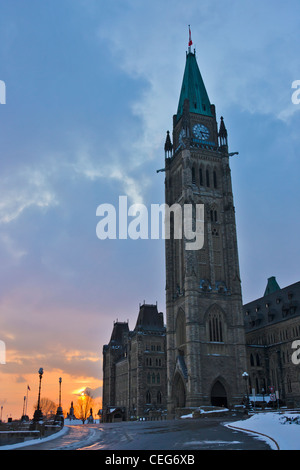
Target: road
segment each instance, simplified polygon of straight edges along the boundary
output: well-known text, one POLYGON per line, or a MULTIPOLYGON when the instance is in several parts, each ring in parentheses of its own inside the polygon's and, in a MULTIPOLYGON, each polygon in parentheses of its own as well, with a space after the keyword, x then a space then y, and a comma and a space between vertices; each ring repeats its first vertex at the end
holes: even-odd
POLYGON ((270 446, 256 436, 225 427, 223 423, 230 423, 238 419, 227 415, 225 418, 217 417, 208 417, 197 419, 189 419, 158 421, 127 422, 72 426, 68 426, 68 432, 62 436, 52 440, 20 448, 20 450, 105 450, 109 451, 118 450, 130 451, 141 450, 195 451, 200 450, 270 450, 270 446))

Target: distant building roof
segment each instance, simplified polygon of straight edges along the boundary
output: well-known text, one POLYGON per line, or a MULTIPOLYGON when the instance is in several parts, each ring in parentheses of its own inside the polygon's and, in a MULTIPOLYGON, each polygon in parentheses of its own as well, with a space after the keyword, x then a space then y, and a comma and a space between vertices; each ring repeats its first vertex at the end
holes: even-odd
POLYGON ((264 296, 244 305, 243 308, 246 332, 247 332, 273 324, 287 320, 292 317, 300 316, 300 282, 295 283, 284 288, 280 289, 274 277, 268 279, 268 284, 264 296))
POLYGON ((112 334, 111 336, 110 343, 115 342, 113 343, 122 344, 123 340, 124 333, 128 333, 129 331, 129 329, 128 322, 115 322, 113 328, 112 334))
POLYGON ((157 305, 148 304, 144 304, 140 306, 139 313, 136 325, 135 330, 136 331, 140 329, 147 330, 160 330, 164 329, 163 314, 164 313, 158 312, 157 305))
POLYGON ((268 278, 268 281, 267 286, 265 290, 264 296, 266 296, 281 289, 277 282, 275 276, 271 276, 273 277, 268 278))

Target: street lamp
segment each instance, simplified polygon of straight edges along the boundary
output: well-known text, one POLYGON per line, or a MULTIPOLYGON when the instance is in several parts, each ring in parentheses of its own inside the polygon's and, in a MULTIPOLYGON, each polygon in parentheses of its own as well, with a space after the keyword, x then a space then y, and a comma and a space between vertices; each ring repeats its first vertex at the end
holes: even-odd
POLYGON ((56 412, 55 421, 58 422, 63 422, 63 412, 61 404, 61 387, 62 379, 60 376, 59 381, 59 405, 56 412))
POLYGON ((249 376, 247 372, 245 372, 242 374, 242 378, 243 377, 245 381, 246 393, 247 398, 246 405, 246 410, 249 410, 250 408, 249 398, 248 381, 249 376))
POLYGON ((37 408, 34 413, 33 421, 37 422, 43 419, 43 415, 41 410, 40 407, 40 402, 41 386, 41 382, 43 374, 43 368, 40 368, 38 372, 39 374, 39 388, 38 399, 37 408))
POLYGON ((59 408, 61 408, 61 387, 62 379, 60 376, 59 381, 59 408))

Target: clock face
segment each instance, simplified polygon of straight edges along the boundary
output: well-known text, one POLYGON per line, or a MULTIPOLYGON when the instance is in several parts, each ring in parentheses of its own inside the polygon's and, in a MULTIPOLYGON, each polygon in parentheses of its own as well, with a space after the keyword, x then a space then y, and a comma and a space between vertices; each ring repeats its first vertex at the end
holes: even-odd
POLYGON ((209 131, 205 126, 200 124, 196 124, 193 128, 193 132, 196 138, 202 140, 207 140, 209 137, 209 131))

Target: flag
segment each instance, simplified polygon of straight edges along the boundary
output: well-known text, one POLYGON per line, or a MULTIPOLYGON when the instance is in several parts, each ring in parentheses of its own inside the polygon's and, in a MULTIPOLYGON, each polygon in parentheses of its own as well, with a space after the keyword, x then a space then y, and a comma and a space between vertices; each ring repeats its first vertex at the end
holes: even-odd
POLYGON ((190 47, 193 43, 191 38, 191 34, 190 25, 189 27, 189 41, 188 46, 190 47))
POLYGON ((30 391, 31 390, 28 384, 27 389, 28 390, 30 391))

